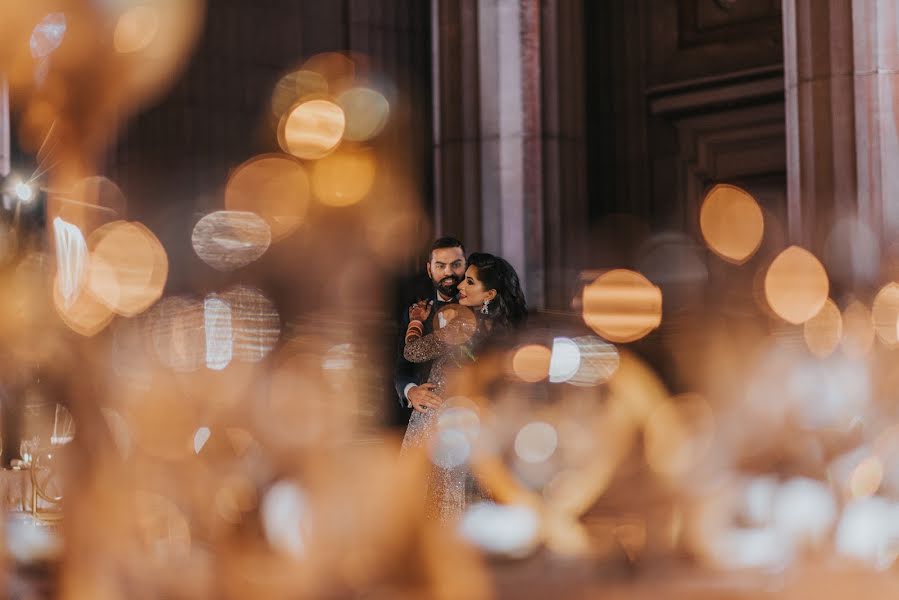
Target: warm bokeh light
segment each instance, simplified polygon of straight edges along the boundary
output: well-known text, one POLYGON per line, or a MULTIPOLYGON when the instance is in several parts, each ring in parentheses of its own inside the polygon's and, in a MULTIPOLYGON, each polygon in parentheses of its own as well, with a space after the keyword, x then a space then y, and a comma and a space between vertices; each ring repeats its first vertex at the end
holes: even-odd
POLYGON ((877 491, 882 483, 884 472, 884 467, 879 457, 875 456, 869 456, 860 462, 852 472, 850 483, 850 493, 855 498, 860 498, 874 495, 877 491))
POLYGON ((88 250, 86 241, 82 232, 78 227, 58 217, 53 220, 54 243, 56 250, 57 272, 55 288, 58 292, 65 308, 70 307, 84 287, 88 265, 88 250))
POLYGON ((842 339, 843 319, 839 309, 833 301, 828 299, 817 314, 803 324, 803 336, 809 351, 818 358, 824 358, 832 354, 842 339))
POLYGON ((280 79, 276 85, 272 97, 272 113, 279 119, 299 102, 308 99, 312 96, 328 94, 328 82, 321 74, 307 70, 298 70, 287 74, 280 79))
POLYGON ((579 346, 573 339, 562 337, 558 337, 553 340, 549 370, 549 381, 555 383, 566 382, 571 380, 578 372, 580 368, 582 359, 579 346))
POLYGON ((30 37, 29 44, 31 54, 35 59, 45 58, 58 48, 62 42, 67 29, 67 20, 65 14, 61 12, 58 12, 49 14, 40 21, 35 27, 30 37))
POLYGON ((302 159, 313 160, 323 158, 332 152, 340 142, 345 131, 346 119, 342 108, 331 101, 319 99, 300 102, 286 113, 279 125, 278 134, 279 144, 284 151, 302 159))
POLYGON ((148 315, 148 329, 153 351, 160 362, 173 370, 181 372, 190 372, 201 368, 205 363, 205 337, 204 304, 195 299, 175 296, 165 298, 155 305, 148 315))
POLYGON ((515 438, 514 447, 517 457, 527 463, 539 463, 548 460, 554 453, 558 444, 558 435, 556 429, 547 422, 530 422, 521 428, 515 438))
POLYGON ((136 495, 136 505, 135 518, 140 541, 148 558, 152 561, 162 563, 183 561, 189 556, 191 549, 191 537, 189 521, 175 503, 161 495, 154 493, 139 491, 136 495))
POLYGON ((228 180, 225 190, 225 205, 228 210, 254 212, 266 220, 270 226, 272 240, 277 241, 289 235, 303 222, 308 208, 310 188, 307 174, 298 160, 282 155, 268 154, 255 157, 236 168, 228 180))
POLYGON ((353 60, 345 54, 334 52, 327 52, 312 56, 303 63, 302 69, 320 74, 328 83, 332 93, 338 93, 350 85, 356 75, 356 66, 353 60))
POLYGON ((369 140, 381 132, 389 119, 390 109, 387 99, 377 91, 362 87, 357 87, 345 91, 336 98, 336 102, 343 110, 346 120, 344 135, 345 140, 357 142, 369 140))
POLYGON ((322 203, 330 206, 339 207, 347 206, 360 202, 370 191, 374 182, 376 169, 374 157, 371 152, 364 150, 345 150, 334 153, 315 163, 312 174, 312 187, 315 197, 322 203))
POLYGON ((232 313, 230 305, 222 299, 212 296, 206 298, 204 302, 205 357, 206 367, 213 370, 223 370, 231 361, 233 353, 233 338, 232 313))
POLYGON ((192 243, 195 253, 207 264, 218 271, 229 271, 243 267, 253 262, 263 255, 271 243, 271 232, 266 221, 254 213, 241 211, 217 211, 205 216, 197 222, 192 234, 192 243))
POLYGON ((527 382, 532 383, 548 378, 552 354, 551 350, 544 346, 536 344, 530 344, 522 347, 516 350, 512 358, 512 369, 515 375, 520 379, 527 382))
POLYGON ((617 370, 619 362, 619 355, 617 349, 612 345, 594 336, 583 336, 572 339, 579 349, 580 361, 579 367, 572 377, 566 381, 571 384, 578 386, 595 386, 608 380, 617 370))
MULTIPOLYGON (((250 286, 241 285, 230 288, 216 297, 227 303, 231 313, 232 352, 235 360, 249 363, 258 362, 265 358, 274 347, 281 335, 281 325, 279 313, 273 303, 259 290, 250 286)), ((209 342, 207 338, 207 356, 209 342)))
POLYGON ((842 341, 842 347, 847 356, 854 358, 860 358, 866 355, 870 350, 874 340, 875 334, 871 313, 866 306, 857 300, 853 300, 847 306, 842 315, 843 330, 842 341))
POLYGON ((67 301, 60 292, 58 280, 54 280, 53 303, 59 317, 71 330, 85 337, 92 337, 101 331, 112 321, 114 314, 108 307, 98 301, 89 292, 81 291, 71 300, 67 301))
POLYGON ((764 220, 762 211, 757 202, 748 192, 732 185, 720 184, 713 187, 706 196, 700 210, 700 226, 703 237, 711 250, 724 259, 740 265, 753 255, 761 244, 764 232, 764 220))
POLYGON ((765 296, 769 306, 779 317, 792 324, 800 324, 811 318, 820 311, 829 296, 829 282, 824 268, 815 256, 806 250, 797 246, 791 246, 779 254, 768 268, 764 282, 765 296))
POLYGON ((639 273, 622 269, 616 269, 603 274, 583 289, 583 321, 601 336, 611 341, 621 343, 632 342, 645 336, 660 325, 662 316, 662 291, 639 273))
POLYGON ((168 258, 160 242, 150 230, 136 222, 115 221, 98 229, 90 236, 89 245, 91 249, 88 290, 100 301, 116 313, 128 317, 137 315, 147 309, 161 296, 168 274, 168 258))
POLYGON ((899 344, 899 306, 899 283, 891 282, 880 289, 873 301, 872 312, 873 323, 877 336, 885 346, 893 348, 899 344))
POLYGON ((121 15, 116 24, 113 37, 113 45, 118 53, 129 53, 138 52, 148 47, 158 32, 159 24, 159 17, 154 6, 139 5, 128 10, 121 15))

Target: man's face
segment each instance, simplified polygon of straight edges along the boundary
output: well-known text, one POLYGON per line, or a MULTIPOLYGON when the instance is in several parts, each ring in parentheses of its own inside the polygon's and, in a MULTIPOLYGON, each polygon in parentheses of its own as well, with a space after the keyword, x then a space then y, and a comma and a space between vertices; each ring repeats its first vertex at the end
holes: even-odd
POLYGON ((446 298, 453 298, 457 292, 457 287, 464 275, 466 266, 464 254, 462 248, 454 247, 452 248, 441 248, 432 251, 430 260, 427 266, 427 271, 436 290, 446 298))

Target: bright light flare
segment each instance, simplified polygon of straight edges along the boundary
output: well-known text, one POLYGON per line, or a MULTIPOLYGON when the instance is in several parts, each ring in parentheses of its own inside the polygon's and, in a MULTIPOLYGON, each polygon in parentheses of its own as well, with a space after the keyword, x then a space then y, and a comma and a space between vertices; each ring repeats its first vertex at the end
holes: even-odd
POLYGON ((822 308, 827 301, 829 289, 829 282, 824 268, 815 256, 806 250, 797 246, 791 246, 776 257, 767 270, 764 282, 765 296, 770 307, 777 315, 786 321, 796 325, 801 324, 815 316, 822 308))
POLYGON ((736 264, 742 264, 752 256, 760 247, 764 232, 764 220, 762 211, 757 202, 748 192, 732 185, 720 184, 713 187, 706 196, 700 210, 700 226, 702 234, 710 249, 723 259, 736 264))
POLYGON ((583 289, 583 318, 586 324, 603 337, 611 341, 621 343, 633 342, 647 335, 660 325, 662 316, 662 292, 640 273, 622 269, 617 269, 604 273, 583 289))
POLYGON ((272 241, 278 241, 289 235, 298 228, 305 218, 309 203, 310 187, 308 176, 299 161, 293 158, 277 154, 268 154, 258 156, 245 162, 235 169, 227 182, 225 190, 225 206, 230 211, 245 211, 254 212, 266 220, 270 228, 272 241))
POLYGON ((205 216, 198 221, 192 232, 192 245, 196 253, 206 264, 219 271, 230 271, 249 265, 265 253, 271 242, 271 231, 266 221, 254 213, 239 211, 216 211, 205 216))
POLYGON ((331 153, 341 141, 346 125, 346 117, 340 106, 324 99, 303 101, 288 112, 279 124, 278 135, 279 144, 284 151, 301 159, 312 160, 320 159, 331 153))

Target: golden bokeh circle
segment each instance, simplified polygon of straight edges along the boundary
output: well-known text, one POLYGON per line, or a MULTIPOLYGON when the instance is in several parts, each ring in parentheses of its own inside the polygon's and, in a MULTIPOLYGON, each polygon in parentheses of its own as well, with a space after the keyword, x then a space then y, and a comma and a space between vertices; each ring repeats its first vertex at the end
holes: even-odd
POLYGON ((875 297, 872 308, 872 315, 874 326, 877 336, 885 346, 892 347, 899 345, 899 308, 899 283, 891 282, 882 288, 875 297))
POLYGON ((764 283, 765 297, 769 306, 776 315, 788 322, 797 325, 805 322, 817 314, 827 301, 829 290, 829 282, 825 269, 818 259, 808 251, 797 246, 791 246, 777 256, 767 270, 764 283))
POLYGON ((515 375, 523 381, 530 383, 535 383, 546 379, 549 375, 549 370, 551 358, 551 350, 545 346, 537 344, 530 344, 521 347, 516 350, 512 358, 512 369, 515 375))
POLYGON ((278 133, 279 144, 284 151, 301 159, 314 160, 325 157, 335 149, 342 139, 346 124, 346 117, 342 108, 333 102, 323 99, 315 99, 298 103, 286 113, 279 124, 278 133))
POLYGON ((315 163, 312 173, 312 189, 316 198, 323 204, 336 207, 348 206, 360 202, 370 191, 374 183, 376 169, 374 157, 369 150, 344 150, 333 154, 315 163))
POLYGON ((617 269, 604 273, 583 289, 583 318, 585 323, 599 335, 612 342, 625 343, 635 341, 645 336, 660 325, 662 316, 662 291, 639 273, 623 269, 617 269))
POLYGON ((280 240, 292 233, 304 220, 308 209, 310 190, 309 179, 301 163, 295 158, 279 154, 264 154, 249 160, 237 167, 228 179, 225 190, 225 205, 228 210, 254 212, 266 220, 271 230, 272 241, 280 240))
POLYGON ((857 300, 853 300, 845 309, 842 316, 843 327, 842 348, 846 355, 853 358, 860 358, 868 354, 874 341, 875 332, 871 314, 867 307, 857 300))
POLYGON ((88 244, 91 249, 88 282, 88 290, 102 303, 118 314, 128 317, 134 316, 149 308, 161 295, 168 275, 168 259, 164 249, 154 234, 144 226, 135 222, 115 221, 99 228, 91 235, 88 244))
POLYGON ((755 253, 761 244, 764 233, 764 219, 762 211, 756 200, 746 191, 736 186, 720 184, 710 190, 703 201, 700 211, 700 227, 703 237, 710 249, 725 260, 738 264, 743 263, 755 253))
POLYGON ((263 255, 271 243, 271 231, 266 221, 255 213, 244 211, 216 211, 201 218, 194 227, 192 234, 192 245, 197 256, 208 265, 219 271, 228 271, 243 267, 253 262, 263 255))
POLYGON ((156 36, 159 28, 159 17, 155 8, 151 6, 139 5, 126 11, 118 18, 113 37, 113 44, 116 52, 124 54, 138 52, 148 47, 156 36))
POLYGON ((803 324, 803 334, 805 342, 810 352, 818 358, 824 358, 832 354, 841 341, 843 325, 842 316, 839 309, 832 300, 828 299, 817 314, 803 324))

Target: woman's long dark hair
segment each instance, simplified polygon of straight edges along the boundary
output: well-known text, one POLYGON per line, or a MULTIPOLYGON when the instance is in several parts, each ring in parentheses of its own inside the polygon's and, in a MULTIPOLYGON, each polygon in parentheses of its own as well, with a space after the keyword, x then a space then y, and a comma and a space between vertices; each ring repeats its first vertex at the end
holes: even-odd
POLYGON ((487 253, 472 253, 468 258, 467 266, 473 266, 477 268, 477 279, 483 283, 485 290, 496 290, 497 294, 493 301, 489 303, 489 314, 494 324, 504 328, 516 328, 523 324, 527 316, 527 304, 523 293, 521 289, 519 277, 513 267, 503 258, 487 253))

